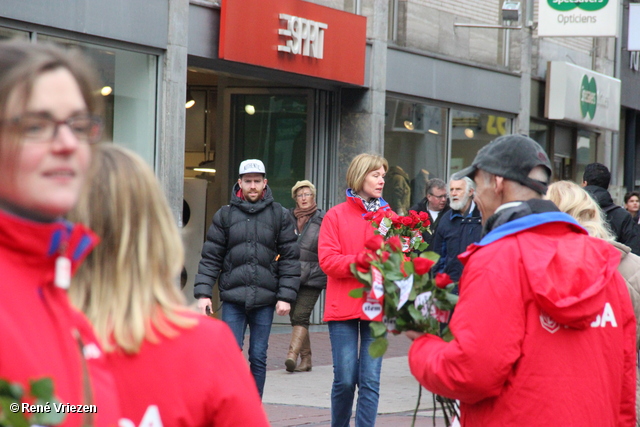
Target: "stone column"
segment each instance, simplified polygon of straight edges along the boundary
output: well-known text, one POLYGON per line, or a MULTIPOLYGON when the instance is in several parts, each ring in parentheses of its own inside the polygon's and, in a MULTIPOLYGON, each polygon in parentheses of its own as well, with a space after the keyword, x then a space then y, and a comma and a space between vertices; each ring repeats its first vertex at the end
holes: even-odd
POLYGON ((371 46, 371 52, 368 65, 368 89, 343 89, 341 93, 340 138, 338 145, 337 195, 333 202, 340 202, 344 199, 343 192, 346 187, 345 176, 350 162, 355 155, 365 152, 383 154, 384 142, 387 45, 388 21, 388 0, 374 0, 373 4, 371 32, 368 36, 368 42, 371 46))
POLYGON ((156 172, 164 190, 170 206, 179 226, 182 226, 183 184, 184 175, 185 109, 187 69, 188 22, 189 0, 169 0, 168 41, 166 52, 162 57, 162 78, 158 112, 159 134, 157 145, 156 172))

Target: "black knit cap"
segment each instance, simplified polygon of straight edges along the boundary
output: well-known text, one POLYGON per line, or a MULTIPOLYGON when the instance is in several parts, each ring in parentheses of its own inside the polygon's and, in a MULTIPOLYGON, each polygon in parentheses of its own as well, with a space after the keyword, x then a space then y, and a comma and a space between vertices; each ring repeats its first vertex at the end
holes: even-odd
POLYGON ((535 140, 523 135, 505 135, 497 138, 479 150, 471 166, 456 173, 451 179, 458 180, 468 175, 472 180, 478 168, 487 172, 519 183, 526 186, 543 195, 546 193, 548 183, 528 178, 530 171, 537 166, 541 166, 545 168, 550 179, 552 173, 550 161, 542 147, 535 140))

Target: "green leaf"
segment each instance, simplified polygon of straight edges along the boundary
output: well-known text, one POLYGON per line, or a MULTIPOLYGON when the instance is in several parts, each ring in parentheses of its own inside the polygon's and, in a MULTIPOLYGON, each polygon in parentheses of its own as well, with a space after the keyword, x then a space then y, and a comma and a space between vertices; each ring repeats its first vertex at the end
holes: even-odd
POLYGON ((20 404, 19 402, 13 399, 4 396, 0 396, 0 407, 2 410, 0 416, 1 426, 22 427, 29 427, 30 425, 22 412, 13 412, 9 409, 11 404, 20 404))
POLYGON ((447 342, 453 341, 454 337, 450 330, 448 326, 446 326, 443 330, 441 334, 442 339, 447 342))
POLYGON ((414 267, 412 262, 405 262, 404 264, 404 268, 407 275, 408 276, 413 274, 414 272, 414 267))
POLYGON ((386 325, 382 322, 371 322, 369 326, 370 326, 372 336, 375 337, 381 337, 385 335, 387 331, 386 325))
POLYGON ((420 252, 424 252, 428 248, 429 244, 423 241, 418 245, 417 250, 420 252))
POLYGON ((447 302, 448 302, 454 305, 457 304, 458 300, 459 300, 459 296, 452 293, 446 293, 446 297, 445 295, 447 302))
POLYGON ((404 277, 400 271, 393 271, 389 273, 388 273, 386 277, 387 280, 394 281, 400 280, 404 279, 404 277))
POLYGON ((58 425, 62 423, 66 417, 66 413, 62 412, 59 413, 54 410, 54 403, 61 404, 61 402, 55 398, 44 400, 40 399, 36 400, 35 404, 43 405, 48 403, 52 410, 48 413, 37 413, 33 415, 32 420, 33 424, 52 426, 58 425))
POLYGON ((349 291, 348 295, 353 298, 360 299, 364 297, 364 292, 365 288, 363 287, 361 288, 356 288, 349 291))
POLYGON ((408 311, 414 321, 417 321, 424 320, 424 318, 421 312, 417 309, 416 309, 414 305, 409 305, 408 307, 408 311))
POLYGON ((440 259, 440 255, 435 252, 431 251, 427 252, 424 252, 420 254, 420 257, 428 259, 433 261, 436 262, 440 259))
POLYGON ((371 343, 368 350, 371 357, 376 358, 383 356, 386 351, 388 347, 388 341, 386 337, 378 337, 375 341, 371 343))
POLYGON ((49 378, 44 378, 37 380, 30 380, 30 391, 31 395, 37 398, 42 399, 46 401, 53 397, 54 389, 53 381, 49 378))
POLYGON ((9 392, 10 396, 18 400, 20 400, 24 394, 24 390, 21 384, 17 383, 11 383, 9 386, 9 392))

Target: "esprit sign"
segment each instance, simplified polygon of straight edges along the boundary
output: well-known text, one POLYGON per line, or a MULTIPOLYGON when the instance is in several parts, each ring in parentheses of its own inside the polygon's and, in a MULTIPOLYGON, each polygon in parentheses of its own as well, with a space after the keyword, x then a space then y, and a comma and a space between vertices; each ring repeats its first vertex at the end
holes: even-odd
POLYGON ((319 59, 323 59, 324 39, 324 31, 328 28, 328 24, 280 13, 279 19, 287 22, 287 29, 279 29, 278 33, 287 38, 286 45, 278 45, 278 51, 287 52, 293 54, 299 54, 319 59))
POLYGON ((538 36, 616 36, 618 29, 618 0, 539 0, 538 36))
POLYGON ((357 85, 364 85, 364 74, 366 39, 366 18, 361 16, 322 6, 302 0, 223 0, 221 7, 219 58, 233 61, 357 85))
POLYGON ((556 120, 565 120, 614 131, 619 131, 621 85, 620 80, 569 63, 552 61, 548 65, 546 90, 545 117, 556 120))

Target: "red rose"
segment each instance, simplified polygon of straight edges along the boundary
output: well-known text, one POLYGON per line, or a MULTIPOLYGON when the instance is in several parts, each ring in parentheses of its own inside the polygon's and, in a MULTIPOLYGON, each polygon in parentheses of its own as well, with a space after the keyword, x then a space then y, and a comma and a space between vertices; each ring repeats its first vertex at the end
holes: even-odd
POLYGON ((415 273, 419 275, 423 275, 427 273, 432 267, 435 263, 435 262, 429 259, 425 258, 418 257, 413 260, 414 268, 415 273))
POLYGON ((392 251, 398 251, 402 249, 402 243, 399 237, 400 236, 394 236, 387 240, 387 241, 392 251))
POLYGON ((435 277, 435 283, 436 287, 443 289, 449 284, 453 282, 448 274, 444 273, 437 273, 435 277))
POLYGON ((420 212, 419 215, 420 220, 424 222, 429 220, 429 216, 427 212, 420 212))
POLYGON ((410 216, 414 216, 418 215, 418 212, 414 210, 410 210, 409 212, 410 216))
POLYGON ((402 225, 409 227, 412 225, 413 221, 411 218, 412 217, 401 217, 401 219, 400 220, 402 225))
POLYGON ((387 261, 388 260, 390 256, 390 252, 386 251, 385 251, 381 253, 380 259, 383 263, 387 261))
POLYGON ((375 212, 370 211, 365 214, 364 214, 363 218, 368 221, 370 221, 374 218, 375 212))
POLYGON ((384 243, 384 238, 380 235, 374 235, 365 242, 365 247, 370 250, 372 251, 376 251, 380 249, 384 243))
POLYGON ((355 260, 357 270, 363 273, 369 272, 370 268, 370 256, 369 254, 365 252, 360 252, 362 253, 357 254, 355 260))

